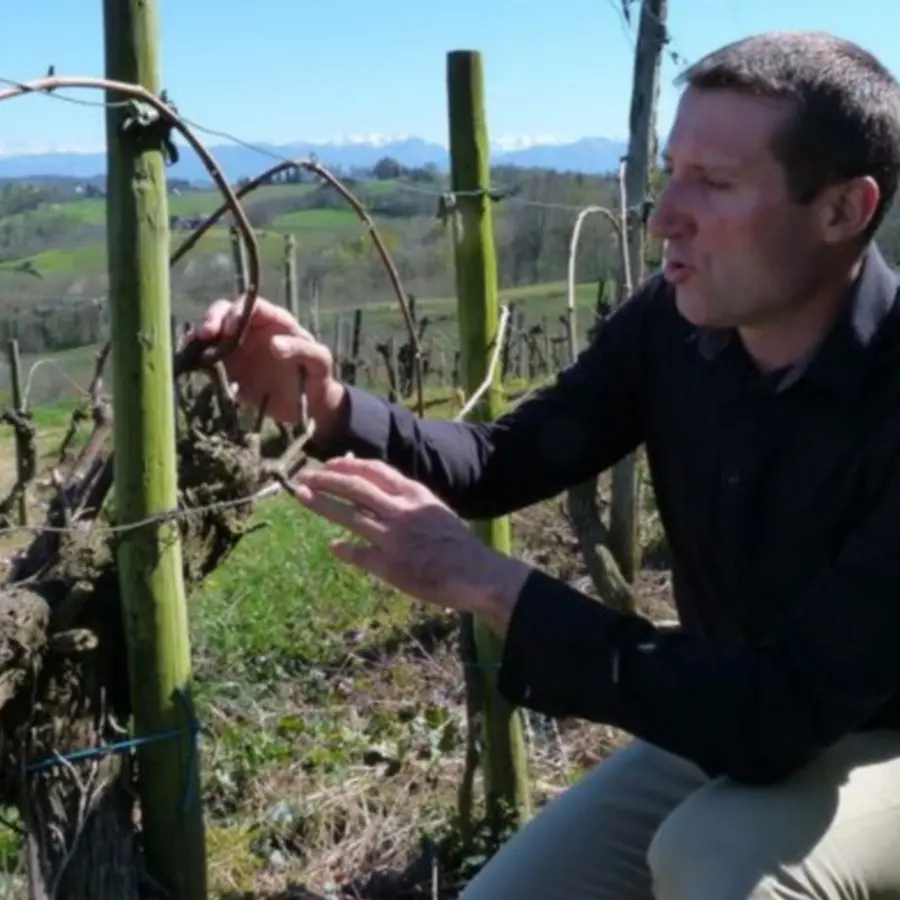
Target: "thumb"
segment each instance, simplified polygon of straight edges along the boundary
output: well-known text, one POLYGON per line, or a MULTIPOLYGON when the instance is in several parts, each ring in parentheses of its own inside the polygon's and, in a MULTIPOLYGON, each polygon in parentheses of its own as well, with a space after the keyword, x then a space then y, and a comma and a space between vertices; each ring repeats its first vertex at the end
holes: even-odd
POLYGON ((273 337, 270 344, 272 352, 276 359, 300 363, 305 367, 309 375, 320 378, 325 377, 331 373, 332 359, 331 354, 327 347, 303 336, 282 334, 273 337))

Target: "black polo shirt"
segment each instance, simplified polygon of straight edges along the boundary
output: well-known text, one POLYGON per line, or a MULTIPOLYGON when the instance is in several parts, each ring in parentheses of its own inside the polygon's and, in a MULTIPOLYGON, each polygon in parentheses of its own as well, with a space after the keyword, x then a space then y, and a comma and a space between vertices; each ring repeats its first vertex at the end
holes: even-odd
POLYGON ((501 515, 545 499, 607 468, 644 443, 660 513, 672 553, 674 597, 683 628, 664 634, 643 618, 612 611, 538 570, 531 575, 517 603, 506 638, 499 688, 510 701, 554 716, 573 716, 608 723, 697 763, 708 773, 750 782, 778 781, 852 729, 900 726, 900 313, 897 278, 873 247, 839 321, 811 356, 786 371, 762 375, 754 368, 735 335, 694 328, 677 313, 672 288, 655 276, 604 323, 595 342, 549 386, 494 423, 472 424, 419 420, 402 407, 350 388, 348 430, 328 452, 381 458, 429 486, 462 516, 475 519, 501 515))

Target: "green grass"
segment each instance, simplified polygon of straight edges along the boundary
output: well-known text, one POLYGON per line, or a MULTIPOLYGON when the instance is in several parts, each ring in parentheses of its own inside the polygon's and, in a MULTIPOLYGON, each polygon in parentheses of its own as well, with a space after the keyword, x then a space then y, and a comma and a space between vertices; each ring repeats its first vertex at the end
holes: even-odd
MULTIPOLYGON (((102 196, 72 200, 61 203, 46 203, 33 210, 4 217, 4 222, 13 227, 26 220, 37 227, 42 221, 63 216, 74 224, 101 226, 106 222, 106 200, 102 196)), ((171 215, 194 217, 208 215, 221 205, 222 195, 218 190, 210 189, 168 193, 168 208, 171 215)), ((253 205, 272 200, 299 199, 319 188, 317 183, 265 185, 257 188, 243 200, 246 209, 252 209, 253 205)), ((367 181, 361 189, 369 196, 390 195, 398 190, 398 183, 393 181, 367 181)), ((298 225, 300 229, 312 228, 301 214, 298 225)), ((309 210, 313 214, 308 221, 315 221, 315 214, 335 212, 331 210, 309 210)))
MULTIPOLYGON (((41 219, 63 215, 74 223, 102 226, 106 219, 106 199, 101 197, 74 200, 63 203, 48 203, 34 210, 5 217, 3 221, 13 225, 27 216, 34 225, 40 223, 41 219)), ((211 189, 168 194, 168 208, 171 215, 194 217, 207 215, 214 211, 222 202, 220 191, 211 189)), ((253 205, 274 199, 301 198, 317 189, 318 185, 306 183, 300 184, 268 185, 257 188, 244 199, 245 208, 251 209, 253 205)), ((387 195, 397 191, 397 183, 392 181, 376 182, 365 182, 364 191, 369 195, 387 195)), ((300 212, 297 227, 301 230, 313 227, 309 222, 315 222, 317 213, 343 212, 343 210, 310 210, 308 220, 303 214, 307 211, 300 212)), ((348 210, 349 217, 355 218, 354 214, 348 210)))
POLYGON ((283 232, 303 232, 312 230, 321 231, 339 231, 360 227, 360 220, 356 213, 349 209, 320 209, 316 210, 303 210, 278 216, 273 221, 269 228, 283 232))
MULTIPOLYGON (((223 202, 219 190, 201 191, 190 191, 176 195, 170 195, 168 200, 170 215, 193 216, 207 215, 216 209, 223 202)), ((299 198, 311 192, 313 185, 305 184, 296 185, 268 185, 257 188, 244 200, 245 208, 250 208, 253 204, 273 199, 281 199, 291 197, 299 198)))
MULTIPOLYGON (((107 250, 105 242, 75 247, 49 250, 0 265, 0 274, 14 275, 13 268, 27 259, 44 278, 66 276, 76 271, 83 275, 105 273, 107 265, 107 250)), ((355 215, 337 210, 312 210, 291 214, 291 226, 278 226, 257 232, 257 240, 259 244, 263 263, 267 265, 280 265, 283 258, 285 231, 306 232, 323 232, 322 241, 328 240, 335 229, 347 228, 359 223, 355 215)), ((198 242, 189 259, 195 254, 211 255, 218 253, 231 253, 229 233, 223 228, 217 227, 207 232, 198 242)), ((188 238, 189 231, 172 231, 170 242, 172 251, 188 238)))
POLYGON ((328 542, 338 534, 288 499, 278 499, 260 508, 256 520, 265 527, 245 538, 229 562, 213 575, 191 602, 193 640, 200 701, 208 714, 213 704, 217 710, 215 763, 208 773, 213 785, 265 776, 267 766, 290 762, 315 768, 358 762, 369 744, 364 735, 346 728, 346 696, 328 678, 329 668, 346 664, 348 632, 353 632, 357 648, 382 640, 397 628, 406 629, 415 617, 410 602, 371 582, 364 575, 335 563, 328 542), (222 722, 222 710, 235 714, 233 722, 222 722))
MULTIPOLYGON (((106 200, 102 197, 75 200, 59 204, 46 204, 28 215, 65 215, 74 222, 93 225, 103 225, 106 219, 106 200)), ((222 202, 221 194, 216 190, 203 190, 168 195, 169 214, 189 217, 207 215, 216 209, 222 202)), ((258 188, 247 198, 248 205, 275 198, 300 197, 312 191, 313 185, 303 184, 301 185, 269 185, 258 188)), ((17 217, 11 215, 7 220, 12 221, 17 217)))
POLYGON ((45 251, 26 257, 5 263, 0 268, 0 273, 11 270, 14 266, 26 261, 30 262, 42 277, 66 276, 75 271, 87 274, 97 273, 105 270, 107 257, 105 244, 97 243, 77 247, 59 248, 45 251))

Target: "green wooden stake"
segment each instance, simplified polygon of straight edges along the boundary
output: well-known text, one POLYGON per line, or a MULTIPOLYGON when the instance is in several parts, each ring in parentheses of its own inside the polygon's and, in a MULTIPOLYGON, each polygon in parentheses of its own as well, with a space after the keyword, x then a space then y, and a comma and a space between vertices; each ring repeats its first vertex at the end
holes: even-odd
MULTIPOLYGON (((479 388, 487 374, 499 323, 497 274, 490 199, 485 195, 490 185, 489 144, 485 117, 482 60, 478 51, 453 51, 447 57, 451 178, 451 190, 455 195, 455 263, 460 337, 462 386, 468 398, 479 388), (486 192, 469 197, 459 192, 486 192)), ((475 620, 473 627, 478 659, 484 733, 484 753, 482 759, 488 822, 520 822, 531 814, 531 800, 521 716, 497 691, 496 666, 502 658, 502 641, 483 623, 475 620)), ((472 524, 481 538, 492 548, 508 555, 511 550, 511 536, 508 516, 472 524)), ((496 419, 502 408, 499 373, 472 417, 483 420, 496 419)))
MULTIPOLYGON (((118 524, 126 525, 176 507, 177 485, 170 308, 168 208, 163 157, 156 144, 122 132, 123 122, 135 112, 130 106, 110 105, 106 113, 108 158, 107 224, 115 454, 114 508, 118 524)), ((117 556, 127 643, 135 735, 141 738, 181 730, 184 737, 145 743, 138 750, 143 845, 148 873, 172 900, 198 900, 207 896, 203 816, 200 802, 197 751, 192 734, 191 665, 180 539, 176 522, 167 520, 122 531, 117 556)), ((108 78, 138 84, 159 93, 156 0, 104 0, 106 70, 108 78)), ((121 104, 122 96, 110 93, 108 102, 121 104)))
MULTIPOLYGON (((657 109, 659 101, 661 61, 667 39, 667 0, 643 0, 635 52, 630 117, 630 132, 625 175, 626 201, 631 211, 627 217, 629 254, 633 288, 642 281, 645 273, 644 227, 638 211, 646 199, 656 141, 655 133, 657 109)), ((639 520, 641 486, 637 466, 637 453, 632 452, 619 461, 612 469, 609 523, 609 546, 627 582, 634 584, 641 567, 639 520)))

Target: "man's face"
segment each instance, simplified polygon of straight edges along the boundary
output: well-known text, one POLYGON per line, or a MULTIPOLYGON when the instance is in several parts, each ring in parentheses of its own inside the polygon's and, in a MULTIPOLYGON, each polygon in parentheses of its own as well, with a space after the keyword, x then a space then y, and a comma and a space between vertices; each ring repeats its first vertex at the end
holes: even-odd
POLYGON ((675 285, 678 310, 693 324, 718 327, 760 326, 792 307, 811 284, 822 245, 821 212, 815 203, 801 205, 791 200, 785 171, 771 149, 772 139, 791 111, 784 101, 752 96, 729 90, 688 89, 682 96, 667 148, 667 182, 648 225, 651 231, 664 241, 664 276, 675 285))

